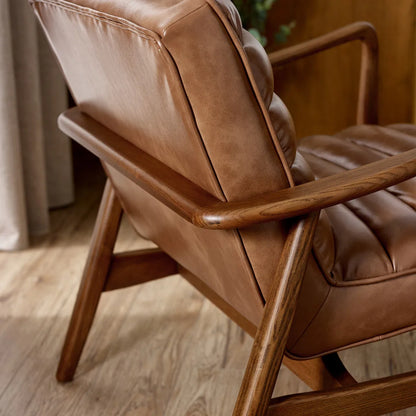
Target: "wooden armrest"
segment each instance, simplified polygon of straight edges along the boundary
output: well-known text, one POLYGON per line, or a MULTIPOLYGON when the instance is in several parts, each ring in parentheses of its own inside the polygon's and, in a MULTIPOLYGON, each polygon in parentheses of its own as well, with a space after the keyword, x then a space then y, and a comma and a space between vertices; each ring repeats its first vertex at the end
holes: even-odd
POLYGON ((192 220, 197 226, 213 228, 234 228, 267 221, 284 219, 301 215, 363 196, 399 183, 416 175, 416 148, 403 153, 347 171, 317 180, 275 192, 261 195, 255 198, 239 202, 218 203, 204 210, 203 214, 192 220))
POLYGON ((77 106, 62 113, 58 119, 58 125, 63 132, 86 148, 102 160, 116 169, 149 193, 168 206, 181 216, 190 221, 195 213, 203 206, 211 205, 219 200, 204 190, 151 156, 138 148, 127 140, 121 137, 80 110, 77 106))
POLYGON ((218 199, 184 177, 155 159, 79 110, 80 109, 76 107, 64 112, 59 118, 59 125, 62 131, 81 144, 105 162, 112 166, 191 223, 202 228, 215 229, 227 229, 247 226, 258 223, 289 218, 301 215, 366 195, 393 185, 410 178, 416 175, 416 149, 411 150, 352 170, 300 185, 237 202, 225 202, 218 199))
POLYGON ((357 115, 357 123, 377 124, 377 96, 378 90, 377 86, 378 78, 378 45, 377 34, 373 26, 367 22, 356 22, 319 37, 304 42, 269 54, 269 58, 273 67, 286 64, 351 41, 360 40, 362 44, 362 54, 360 80, 357 115))

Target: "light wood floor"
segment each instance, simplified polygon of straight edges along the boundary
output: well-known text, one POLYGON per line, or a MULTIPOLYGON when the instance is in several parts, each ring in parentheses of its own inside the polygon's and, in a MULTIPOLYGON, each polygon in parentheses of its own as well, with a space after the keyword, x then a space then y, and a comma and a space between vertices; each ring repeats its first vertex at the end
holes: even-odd
MULTIPOLYGON (((84 172, 78 179, 77 203, 72 206, 51 212, 52 231, 48 236, 34 239, 31 249, 15 253, 0 253, 0 415, 15 416, 31 415, 42 416, 60 415, 99 416, 127 415, 150 416, 213 416, 231 415, 252 340, 178 275, 136 287, 104 294, 74 382, 64 385, 58 384, 54 378, 54 372, 85 259, 103 182, 99 175, 84 172)), ((416 368, 415 345, 415 333, 410 333, 390 340, 356 349, 342 354, 348 367, 359 380, 392 374, 416 368)), ((279 377, 275 393, 280 394, 303 391, 307 388, 284 367, 279 377)), ((117 248, 123 250, 148 246, 149 243, 138 238, 128 224, 124 221, 117 248)), ((410 409, 394 415, 416 415, 416 409, 410 409)))

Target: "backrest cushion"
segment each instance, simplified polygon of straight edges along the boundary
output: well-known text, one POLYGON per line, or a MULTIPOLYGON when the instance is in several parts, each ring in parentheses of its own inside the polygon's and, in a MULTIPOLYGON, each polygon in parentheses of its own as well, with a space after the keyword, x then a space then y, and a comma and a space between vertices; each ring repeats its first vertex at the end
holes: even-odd
MULTIPOLYGON (((75 99, 82 110, 115 132, 222 200, 236 200, 289 186, 292 181, 289 168, 295 152, 293 127, 288 111, 273 92, 272 72, 264 50, 242 27, 238 14, 230 1, 198 0, 70 0, 32 0, 33 5, 54 49, 75 99)), ((259 318, 262 302, 261 290, 266 292, 275 267, 273 261, 265 264, 264 258, 270 256, 277 261, 285 235, 284 225, 276 223, 229 231, 206 231, 192 226, 108 166, 107 171, 119 195, 124 208, 138 231, 154 241, 186 268, 201 278, 234 307, 254 322, 259 318)))

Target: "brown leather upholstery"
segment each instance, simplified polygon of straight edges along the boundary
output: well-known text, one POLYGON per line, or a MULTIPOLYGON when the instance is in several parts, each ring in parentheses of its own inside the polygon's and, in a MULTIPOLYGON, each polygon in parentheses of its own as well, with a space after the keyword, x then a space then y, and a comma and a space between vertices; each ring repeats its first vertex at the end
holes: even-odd
MULTIPOLYGON (((293 354, 300 356, 309 356, 373 338, 377 339, 407 330, 416 324, 416 309, 414 305, 416 290, 416 179, 411 179, 388 189, 325 210, 321 218, 314 245, 314 256, 323 274, 307 272, 305 285, 300 304, 304 305, 314 301, 314 315, 310 309, 298 311, 288 347, 293 354), (325 279, 325 289, 317 282, 325 279)), ((411 125, 395 125, 384 127, 363 125, 351 127, 333 136, 313 136, 302 139, 299 149, 317 177, 323 177, 414 148, 416 144, 416 127, 411 125)))
MULTIPOLYGON (((401 125, 384 128, 372 126, 357 126, 344 131, 334 137, 320 136, 305 138, 296 155, 295 136, 291 118, 285 106, 273 91, 272 71, 266 53, 250 34, 242 29, 240 18, 230 0, 123 0, 32 0, 33 5, 49 37, 76 100, 82 109, 96 120, 222 200, 233 201, 290 186, 300 177, 308 177, 310 168, 318 178, 360 165, 416 146, 415 127, 401 125)), ((317 355, 416 325, 416 310, 411 307, 416 289, 415 260, 411 250, 416 225, 414 205, 416 181, 412 180, 379 193, 322 212, 315 240, 314 253, 309 265, 288 346, 289 352, 298 357, 317 355)), ((105 166, 124 208, 138 232, 155 242, 180 264, 206 282, 212 289, 249 320, 258 325, 286 235, 285 223, 272 222, 232 231, 208 231, 193 226, 112 168, 105 166)))
MULTIPOLYGON (((123 2, 82 0, 70 2, 47 0, 33 3, 53 45, 75 99, 84 111, 117 133, 221 199, 236 200, 288 186, 291 180, 288 166, 295 155, 294 134, 292 120, 285 106, 273 91, 273 76, 265 51, 248 32, 242 30, 240 18, 233 4, 190 0, 154 2, 132 0, 123 2)), ((262 299, 252 270, 260 282, 267 285, 274 273, 285 234, 284 228, 278 223, 255 226, 240 231, 211 232, 192 227, 163 205, 107 166, 108 172, 133 223, 141 234, 151 239, 186 268, 203 279, 228 302, 252 321, 258 323, 262 310, 262 299)))

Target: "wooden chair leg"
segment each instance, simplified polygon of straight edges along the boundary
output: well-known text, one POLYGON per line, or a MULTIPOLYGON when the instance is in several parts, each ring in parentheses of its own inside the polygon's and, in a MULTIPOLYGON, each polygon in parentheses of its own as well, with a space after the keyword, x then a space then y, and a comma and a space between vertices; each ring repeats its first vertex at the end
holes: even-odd
POLYGON ((278 271, 273 283, 269 299, 267 299, 263 318, 256 335, 236 404, 234 410, 233 416, 262 416, 266 415, 281 364, 300 289, 308 258, 310 254, 313 237, 319 213, 315 212, 300 220, 292 227, 284 247, 278 267, 278 271))
POLYGON ((96 312, 101 293, 105 286, 115 243, 119 228, 122 213, 122 209, 113 188, 111 183, 107 180, 96 221, 89 252, 82 279, 61 356, 56 376, 58 381, 65 382, 72 380, 96 312))

